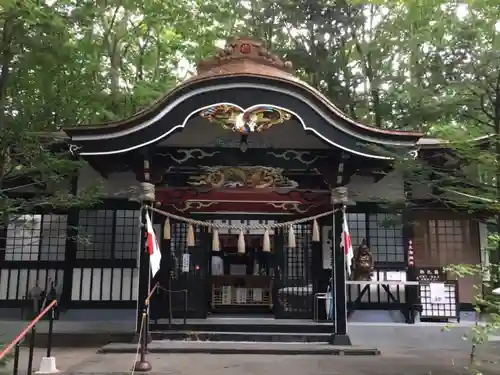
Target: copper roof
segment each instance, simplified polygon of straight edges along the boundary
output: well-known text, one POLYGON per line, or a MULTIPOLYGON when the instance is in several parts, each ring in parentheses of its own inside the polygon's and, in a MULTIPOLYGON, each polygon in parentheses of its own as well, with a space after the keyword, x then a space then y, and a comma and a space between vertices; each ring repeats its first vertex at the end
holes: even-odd
POLYGON ((293 65, 290 61, 282 61, 279 57, 268 52, 264 47, 262 42, 249 38, 244 37, 237 38, 227 43, 225 48, 221 50, 212 58, 199 62, 197 68, 197 75, 186 81, 189 82, 209 77, 246 74, 267 76, 295 80, 293 65))

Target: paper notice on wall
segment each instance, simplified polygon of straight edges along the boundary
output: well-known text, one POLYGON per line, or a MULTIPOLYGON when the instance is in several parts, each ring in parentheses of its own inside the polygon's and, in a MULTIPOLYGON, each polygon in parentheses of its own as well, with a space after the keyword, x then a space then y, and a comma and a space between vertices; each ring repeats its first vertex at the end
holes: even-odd
POLYGON ((430 293, 431 303, 434 304, 442 304, 446 302, 446 288, 445 283, 430 283, 430 293))
POLYGON ((186 253, 182 254, 182 267, 181 271, 184 273, 185 273, 189 272, 190 268, 190 255, 189 253, 186 253))

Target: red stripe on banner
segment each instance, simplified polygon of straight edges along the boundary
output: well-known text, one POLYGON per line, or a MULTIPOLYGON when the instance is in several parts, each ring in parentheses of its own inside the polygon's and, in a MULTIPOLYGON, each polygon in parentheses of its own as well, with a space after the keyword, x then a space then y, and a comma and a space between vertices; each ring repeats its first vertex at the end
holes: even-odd
POLYGON ((154 234, 149 232, 148 233, 148 251, 151 256, 154 252, 154 241, 155 243, 154 234))
POLYGON ((346 255, 348 255, 351 248, 352 247, 350 235, 349 233, 344 232, 344 250, 346 255))

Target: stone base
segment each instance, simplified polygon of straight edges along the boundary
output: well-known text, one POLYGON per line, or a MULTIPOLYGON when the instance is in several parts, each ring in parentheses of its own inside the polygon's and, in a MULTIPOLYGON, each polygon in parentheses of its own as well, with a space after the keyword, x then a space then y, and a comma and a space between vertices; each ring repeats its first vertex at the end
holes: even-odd
POLYGON ((152 368, 151 364, 147 361, 137 361, 134 366, 134 371, 137 372, 147 372, 151 370, 152 368))
POLYGON ((341 346, 352 346, 352 343, 350 338, 348 334, 334 334, 329 338, 328 342, 330 345, 341 346))
POLYGON ((34 373, 39 374, 53 374, 61 372, 57 369, 56 365, 56 361, 55 357, 42 357, 40 365, 39 370, 34 373))

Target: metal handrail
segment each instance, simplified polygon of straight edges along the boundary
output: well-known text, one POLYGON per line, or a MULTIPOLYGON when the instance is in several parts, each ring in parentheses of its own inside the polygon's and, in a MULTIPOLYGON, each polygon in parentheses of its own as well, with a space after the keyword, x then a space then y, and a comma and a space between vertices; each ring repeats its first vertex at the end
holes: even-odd
POLYGON ((57 305, 57 300, 54 300, 46 306, 26 327, 15 339, 0 352, 0 361, 27 335, 29 331, 33 329, 33 328, 43 317, 57 305))

